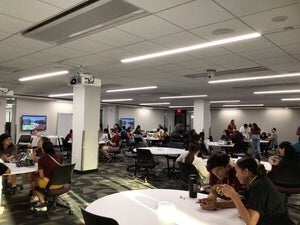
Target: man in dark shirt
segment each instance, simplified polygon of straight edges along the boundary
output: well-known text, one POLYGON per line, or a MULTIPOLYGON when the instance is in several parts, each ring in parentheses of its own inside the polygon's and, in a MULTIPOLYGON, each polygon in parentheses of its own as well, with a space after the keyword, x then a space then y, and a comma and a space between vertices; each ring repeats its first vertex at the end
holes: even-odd
POLYGON ((236 172, 234 166, 230 162, 230 158, 228 154, 220 152, 211 155, 207 162, 207 168, 210 173, 210 178, 209 183, 211 187, 211 190, 207 198, 201 199, 199 201, 202 208, 208 210, 215 210, 219 208, 229 208, 234 207, 233 201, 226 199, 221 201, 217 201, 218 193, 218 186, 222 184, 227 184, 233 187, 237 192, 241 193, 245 190, 245 186, 241 185, 239 181, 236 176, 236 172))

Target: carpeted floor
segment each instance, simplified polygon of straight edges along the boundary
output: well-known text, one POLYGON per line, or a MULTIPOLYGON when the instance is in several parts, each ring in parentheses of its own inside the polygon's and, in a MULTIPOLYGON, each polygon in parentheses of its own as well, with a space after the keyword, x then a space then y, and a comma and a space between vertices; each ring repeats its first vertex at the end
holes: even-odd
MULTIPOLYGON (((38 212, 33 214, 30 210, 29 197, 29 184, 25 184, 23 190, 19 190, 16 195, 2 195, 2 206, 4 206, 4 211, 0 217, 0 225, 52 225, 56 224, 73 225, 84 225, 79 206, 86 206, 93 201, 104 196, 114 193, 127 190, 150 188, 159 188, 180 189, 181 187, 179 180, 175 177, 168 181, 166 174, 163 173, 163 169, 166 165, 166 161, 162 156, 159 160, 159 165, 157 166, 156 173, 160 174, 160 179, 155 181, 144 182, 144 180, 134 178, 132 173, 126 171, 126 166, 129 162, 125 159, 125 162, 119 162, 99 163, 98 172, 94 172, 86 174, 74 174, 73 178, 72 191, 64 195, 63 199, 72 205, 73 215, 69 215, 67 210, 58 207, 50 212, 49 219, 45 219, 43 212, 38 212)), ((299 211, 290 208, 289 211, 294 221, 300 221, 299 211)), ((17 177, 20 183, 25 179, 21 176, 17 177)))

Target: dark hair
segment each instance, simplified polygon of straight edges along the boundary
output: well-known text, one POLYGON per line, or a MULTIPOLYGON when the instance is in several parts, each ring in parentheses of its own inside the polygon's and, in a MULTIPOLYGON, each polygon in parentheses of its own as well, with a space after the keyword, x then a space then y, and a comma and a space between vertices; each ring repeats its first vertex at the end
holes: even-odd
POLYGON ((40 138, 43 142, 43 143, 46 142, 50 142, 50 139, 48 137, 44 137, 44 136, 40 138))
POLYGON ((192 164, 193 161, 195 156, 195 153, 198 152, 199 148, 199 145, 196 143, 190 143, 188 146, 189 153, 188 154, 185 159, 185 163, 190 164, 192 164))
POLYGON ((6 139, 11 137, 9 134, 5 133, 4 133, 0 135, 0 141, 2 142, 6 139))
POLYGON ((287 141, 284 141, 279 144, 279 148, 285 149, 284 150, 284 156, 287 157, 291 158, 296 157, 297 157, 297 154, 294 148, 291 144, 291 143, 287 141))
POLYGON ((275 131, 276 131, 276 128, 271 129, 275 131))
POLYGON ((208 159, 207 163, 207 167, 208 171, 211 171, 213 168, 218 167, 226 167, 228 165, 230 158, 228 154, 226 153, 220 152, 216 152, 218 153, 213 153, 208 159))
POLYGON ((55 150, 53 145, 52 142, 43 142, 42 147, 46 155, 47 154, 48 154, 52 156, 55 154, 55 150))
POLYGON ((244 169, 248 169, 251 172, 256 176, 257 176, 261 177, 266 176, 266 170, 263 164, 258 164, 255 159, 251 156, 246 156, 242 158, 238 160, 237 159, 236 165, 240 168, 244 170, 244 169))

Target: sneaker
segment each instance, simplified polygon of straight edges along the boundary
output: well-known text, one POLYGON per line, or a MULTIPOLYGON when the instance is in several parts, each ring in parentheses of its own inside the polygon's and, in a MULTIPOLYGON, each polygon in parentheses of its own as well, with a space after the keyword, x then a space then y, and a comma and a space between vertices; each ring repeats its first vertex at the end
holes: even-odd
POLYGON ((38 211, 47 211, 47 202, 41 203, 39 202, 38 201, 34 207, 35 210, 38 211))
POLYGON ((37 196, 32 196, 30 200, 30 203, 38 202, 39 200, 37 196))

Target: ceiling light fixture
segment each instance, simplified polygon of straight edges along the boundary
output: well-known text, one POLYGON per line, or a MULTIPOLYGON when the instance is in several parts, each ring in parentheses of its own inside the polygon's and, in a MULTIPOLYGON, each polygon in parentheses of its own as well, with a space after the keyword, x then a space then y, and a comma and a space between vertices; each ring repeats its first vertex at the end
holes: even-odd
POLYGON ((175 99, 190 98, 194 98, 207 97, 207 95, 191 95, 189 96, 173 96, 159 97, 161 99, 175 99))
POLYGON ((263 104, 243 104, 239 105, 223 105, 223 107, 261 107, 265 105, 263 104))
POLYGON ((223 100, 219 101, 210 101, 210 103, 236 103, 241 101, 239 100, 223 100))
POLYGON ((69 96, 73 96, 73 93, 64 93, 60 94, 56 94, 48 95, 48 97, 62 97, 69 96))
POLYGON ((299 71, 298 73, 293 73, 285 74, 275 75, 261 76, 251 77, 237 78, 231 79, 213 80, 207 82, 211 84, 218 83, 224 83, 231 82, 246 81, 255 80, 268 79, 283 78, 287 77, 291 77, 300 76, 300 75, 299 71))
POLYGON ((193 108, 195 106, 169 106, 169 108, 193 108))
POLYGON ((167 102, 162 102, 158 103, 141 103, 138 105, 147 106, 160 105, 168 105, 171 103, 167 102))
POLYGON ((147 86, 143 87, 130 88, 122 89, 115 89, 105 91, 107 92, 116 92, 131 91, 135 91, 144 90, 151 89, 155 89, 158 87, 156 86, 147 86))
POLYGON ((283 94, 296 93, 300 93, 300 89, 295 89, 297 90, 285 90, 269 91, 262 91, 252 92, 255 94, 283 94))
POLYGON ((59 71, 55 72, 42 74, 36 75, 21 78, 18 80, 22 82, 26 81, 40 79, 51 77, 57 76, 64 75, 69 73, 69 71, 65 70, 61 71, 59 71))
POLYGON ((118 102, 127 101, 131 101, 134 99, 130 98, 126 98, 128 99, 105 99, 100 101, 105 102, 118 102))
POLYGON ((196 50, 204 48, 209 47, 220 45, 235 42, 245 40, 259 37, 262 35, 258 33, 251 33, 249 34, 243 35, 230 38, 223 39, 215 41, 208 42, 196 45, 189 46, 170 50, 155 53, 143 55, 135 57, 123 59, 122 58, 121 62, 125 63, 143 60, 153 58, 169 55, 185 52, 190 51, 196 50))
POLYGON ((282 99, 280 100, 282 101, 300 101, 300 98, 284 98, 282 99))

